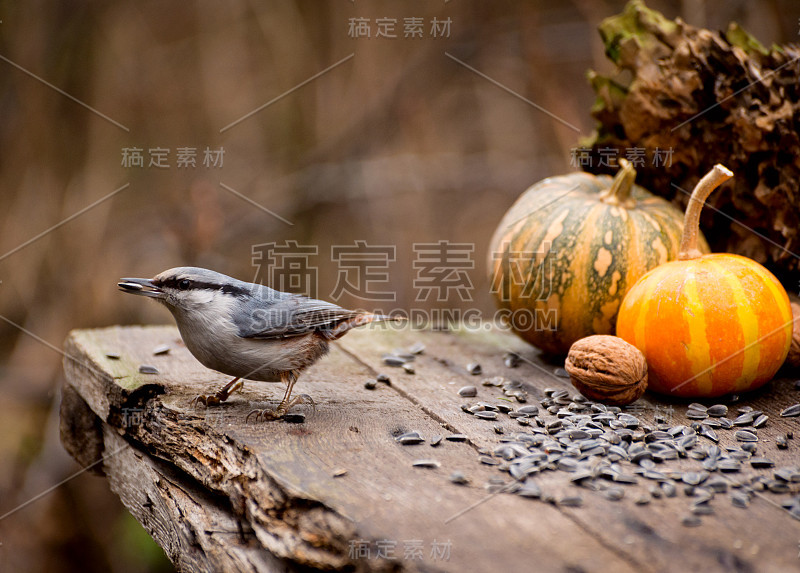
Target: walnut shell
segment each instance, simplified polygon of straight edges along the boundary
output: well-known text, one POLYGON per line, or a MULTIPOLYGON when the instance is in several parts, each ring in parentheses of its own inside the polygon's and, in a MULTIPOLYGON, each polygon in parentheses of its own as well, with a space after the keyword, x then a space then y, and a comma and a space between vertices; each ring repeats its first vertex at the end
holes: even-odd
POLYGON ((629 404, 640 398, 646 389, 648 376, 646 358, 637 348, 619 337, 607 335, 594 335, 578 340, 572 345, 565 363, 565 368, 568 373, 574 386, 587 398, 609 405, 621 406, 629 404))
POLYGON ((791 345, 785 363, 794 368, 800 368, 800 304, 791 301, 791 306, 794 320, 793 327, 793 331, 791 345))

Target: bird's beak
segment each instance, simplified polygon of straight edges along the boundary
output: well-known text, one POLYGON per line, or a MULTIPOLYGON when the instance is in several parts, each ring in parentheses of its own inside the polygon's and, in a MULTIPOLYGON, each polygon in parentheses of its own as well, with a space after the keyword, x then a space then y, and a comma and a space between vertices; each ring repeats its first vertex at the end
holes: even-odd
POLYGON ((127 293, 145 296, 158 299, 162 299, 166 296, 164 292, 153 283, 152 279, 136 278, 122 278, 118 284, 120 290, 127 293))

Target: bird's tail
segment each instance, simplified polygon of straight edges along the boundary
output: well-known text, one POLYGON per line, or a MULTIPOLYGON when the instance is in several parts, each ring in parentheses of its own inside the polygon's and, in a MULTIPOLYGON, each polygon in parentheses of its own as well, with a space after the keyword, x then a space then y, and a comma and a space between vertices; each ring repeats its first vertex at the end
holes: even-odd
POLYGON ((326 332, 326 337, 332 340, 338 339, 351 329, 365 325, 374 322, 379 322, 392 321, 403 322, 409 320, 405 317, 384 315, 368 313, 364 313, 345 320, 336 325, 334 328, 326 332))

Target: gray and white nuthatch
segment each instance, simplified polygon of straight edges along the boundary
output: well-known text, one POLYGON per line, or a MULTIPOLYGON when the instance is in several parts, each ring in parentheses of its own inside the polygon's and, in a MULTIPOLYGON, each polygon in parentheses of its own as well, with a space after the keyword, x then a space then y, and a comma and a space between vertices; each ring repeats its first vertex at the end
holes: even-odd
POLYGON ((301 371, 315 362, 329 351, 329 342, 340 337, 353 328, 375 321, 393 320, 392 317, 345 309, 332 303, 274 290, 262 285, 241 281, 207 269, 192 267, 178 267, 164 271, 151 279, 124 278, 117 284, 123 292, 150 297, 164 304, 172 313, 186 347, 205 367, 236 377, 214 394, 198 396, 193 402, 211 405, 225 401, 234 392, 242 387, 242 379, 287 383, 285 395, 276 410, 253 411, 257 418, 282 418, 290 407, 303 400, 302 395, 291 399, 292 389, 301 371))

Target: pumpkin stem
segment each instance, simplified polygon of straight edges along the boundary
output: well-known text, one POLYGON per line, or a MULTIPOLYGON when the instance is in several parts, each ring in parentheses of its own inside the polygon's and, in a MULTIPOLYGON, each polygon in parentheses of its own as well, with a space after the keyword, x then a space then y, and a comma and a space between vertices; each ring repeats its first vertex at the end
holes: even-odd
POLYGON ((692 193, 685 213, 684 226, 680 251, 677 260, 687 260, 697 258, 703 254, 697 247, 699 231, 699 222, 700 214, 705 202, 709 196, 718 186, 732 177, 733 173, 727 168, 720 164, 716 164, 697 184, 692 193))
POLYGON ((622 206, 629 208, 633 206, 633 200, 630 199, 630 195, 636 176, 636 171, 629 161, 620 157, 619 162, 620 168, 614 178, 610 187, 600 195, 600 200, 609 205, 622 206))

